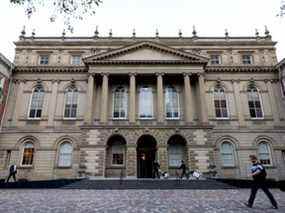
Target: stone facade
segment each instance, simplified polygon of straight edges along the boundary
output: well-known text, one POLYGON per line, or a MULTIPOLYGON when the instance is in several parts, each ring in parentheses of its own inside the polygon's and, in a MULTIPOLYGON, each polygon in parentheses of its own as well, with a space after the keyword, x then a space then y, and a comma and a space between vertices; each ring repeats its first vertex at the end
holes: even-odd
POLYGON ((173 176, 177 175, 178 168, 177 161, 184 160, 190 169, 198 169, 206 174, 209 170, 209 166, 214 165, 220 177, 248 178, 248 154, 257 154, 268 160, 268 168, 269 178, 285 179, 285 135, 284 122, 285 109, 279 84, 275 44, 268 33, 263 37, 191 37, 120 38, 110 37, 65 37, 22 37, 16 43, 15 68, 2 132, 0 136, 0 168, 4 174, 10 163, 18 164, 20 177, 31 179, 75 178, 88 176, 111 177, 151 177, 148 173, 151 166, 147 160, 159 161, 162 170, 167 171, 173 176), (142 117, 142 112, 140 90, 145 87, 151 88, 152 117, 142 117), (260 116, 253 118, 249 108, 248 91, 250 86, 257 88, 260 106, 254 106, 262 110, 260 116), (76 117, 66 117, 67 102, 66 95, 69 88, 77 88, 76 117), (40 87, 45 92, 39 117, 31 117, 31 110, 35 89, 40 87), (124 89, 126 96, 119 111, 126 115, 118 118, 114 110, 115 92, 118 86, 124 89), (215 88, 223 88, 226 106, 223 112, 227 116, 219 117, 215 100, 215 88), (168 97, 166 89, 170 84, 178 105, 174 109, 174 117, 169 117, 168 97), (72 153, 68 155, 59 147, 67 143, 71 144, 72 153), (221 150, 225 142, 232 147, 228 150, 221 150), (72 164, 61 164, 61 158, 66 163, 69 156, 72 164), (260 147, 260 143, 267 144, 265 152, 260 147), (81 58, 80 63, 76 62, 77 57, 81 58))
POLYGON ((0 53, 0 126, 1 124, 0 130, 2 126, 2 121, 3 115, 5 111, 5 107, 7 99, 9 88, 10 79, 11 73, 12 68, 13 70, 13 65, 5 56, 0 53))

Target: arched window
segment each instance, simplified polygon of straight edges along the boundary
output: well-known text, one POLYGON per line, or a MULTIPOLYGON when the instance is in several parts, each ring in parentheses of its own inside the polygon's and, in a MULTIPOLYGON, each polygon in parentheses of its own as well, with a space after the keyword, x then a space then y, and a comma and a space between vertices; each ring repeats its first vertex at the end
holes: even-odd
POLYGON ((65 92, 65 103, 64 118, 76 118, 77 111, 78 95, 78 91, 76 87, 74 86, 70 86, 72 87, 67 88, 65 92))
POLYGON ((29 113, 29 118, 41 118, 42 114, 42 110, 44 101, 44 90, 42 85, 40 84, 38 84, 34 89, 33 93, 32 94, 29 113))
POLYGON ((248 95, 248 100, 249 110, 251 118, 263 118, 263 112, 260 97, 259 93, 256 87, 252 85, 250 86, 249 86, 247 91, 248 95))
POLYGON ((25 144, 24 142, 23 151, 22 165, 25 166, 31 166, 33 164, 34 152, 34 146, 32 142, 27 142, 25 144))
POLYGON ((258 149, 258 154, 260 162, 261 163, 264 165, 271 165, 272 163, 271 157, 270 148, 269 144, 266 142, 261 142, 260 144, 259 142, 258 149))
POLYGON ((58 166, 61 167, 70 167, 72 164, 72 149, 73 151, 72 144, 69 142, 63 142, 62 144, 61 142, 59 149, 58 166))
POLYGON ((225 92, 223 88, 221 87, 215 87, 214 92, 214 102, 216 118, 228 118, 228 113, 227 102, 225 92))
POLYGON ((139 97, 139 114, 140 118, 152 118, 153 116, 153 93, 152 88, 147 86, 144 86, 140 88, 139 97))
POLYGON ((235 166, 235 165, 234 148, 232 144, 233 143, 227 142, 223 142, 221 145, 221 155, 222 165, 225 167, 230 167, 235 166))
POLYGON ((120 86, 116 88, 115 89, 113 92, 113 118, 118 119, 123 119, 127 118, 127 113, 128 99, 128 95, 126 90, 125 87, 120 86))
POLYGON ((165 92, 165 104, 166 114, 166 118, 174 119, 178 119, 180 115, 179 104, 179 97, 178 93, 175 88, 168 86, 170 87, 166 87, 165 92))

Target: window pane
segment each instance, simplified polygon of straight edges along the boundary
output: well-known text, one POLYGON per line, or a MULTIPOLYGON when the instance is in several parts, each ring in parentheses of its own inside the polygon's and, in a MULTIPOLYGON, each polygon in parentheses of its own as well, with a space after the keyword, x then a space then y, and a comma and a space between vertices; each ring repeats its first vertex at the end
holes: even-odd
POLYGON ((234 166, 234 150, 233 145, 229 142, 223 142, 221 146, 221 154, 223 166, 234 166))
POLYGON ((113 153, 112 164, 115 165, 123 165, 123 155, 124 157, 123 153, 113 153))
POLYGON ((126 118, 127 114, 126 115, 127 110, 128 100, 128 96, 127 92, 125 88, 121 86, 118 86, 113 93, 113 117, 116 118, 126 118))
POLYGON ((140 87, 139 101, 139 105, 140 117, 143 118, 149 118, 153 117, 153 97, 152 88, 148 87, 142 87, 141 89, 140 87))
POLYGON ((72 86, 68 88, 67 88, 65 92, 65 108, 64 117, 69 118, 76 118, 77 108, 78 96, 78 92, 76 87, 72 86))
POLYGON ((23 157, 22 161, 22 165, 32 165, 33 163, 34 148, 32 143, 25 143, 24 146, 23 157))
POLYGON ((259 147, 259 158, 261 163, 264 164, 269 164, 271 163, 271 159, 269 145, 266 143, 260 143, 258 149, 259 147))
POLYGON ((176 88, 170 87, 166 87, 165 98, 166 118, 179 118, 179 99, 178 92, 174 89, 176 88))
POLYGON ((58 162, 58 166, 63 167, 68 167, 72 165, 72 144, 68 142, 67 142, 60 144, 59 157, 58 162))

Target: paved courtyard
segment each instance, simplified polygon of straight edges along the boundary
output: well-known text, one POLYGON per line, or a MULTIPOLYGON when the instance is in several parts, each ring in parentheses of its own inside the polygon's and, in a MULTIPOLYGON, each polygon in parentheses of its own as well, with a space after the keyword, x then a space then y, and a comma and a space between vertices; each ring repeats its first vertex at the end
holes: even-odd
POLYGON ((277 189, 272 191, 280 206, 279 210, 270 209, 271 205, 262 192, 259 192, 253 209, 249 209, 243 206, 243 202, 248 198, 249 190, 245 189, 241 190, 52 190, 39 190, 0 190, 0 212, 3 213, 24 213, 28 212, 39 213, 43 212, 58 213, 65 213, 80 212, 89 213, 93 212, 120 213, 125 213, 129 212, 136 213, 178 213, 182 212, 193 213, 212 213, 248 212, 263 213, 272 212, 285 212, 285 193, 277 189))

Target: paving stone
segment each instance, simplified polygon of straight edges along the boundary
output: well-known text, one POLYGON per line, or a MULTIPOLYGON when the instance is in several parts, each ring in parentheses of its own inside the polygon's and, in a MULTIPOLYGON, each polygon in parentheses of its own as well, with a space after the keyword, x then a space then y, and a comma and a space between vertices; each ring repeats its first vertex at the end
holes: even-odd
POLYGON ((253 209, 246 208, 243 204, 248 198, 250 190, 246 189, 222 190, 82 190, 72 189, 68 190, 54 189, 42 190, 1 190, 0 195, 0 212, 11 213, 73 213, 73 212, 96 213, 183 213, 187 212, 196 213, 229 213, 233 212, 258 213, 285 212, 285 193, 277 189, 271 190, 279 204, 280 208, 279 210, 272 209, 269 201, 262 191, 258 192, 256 201, 253 209))

